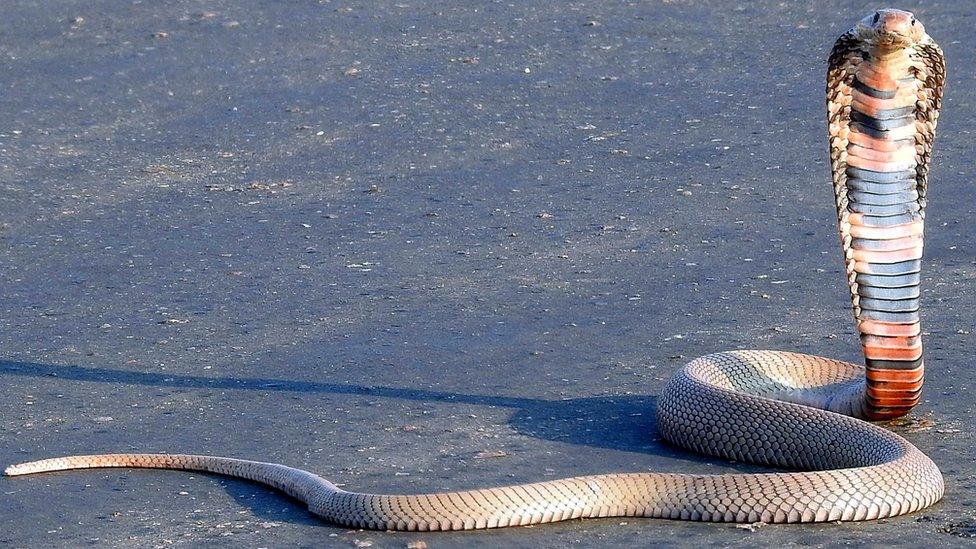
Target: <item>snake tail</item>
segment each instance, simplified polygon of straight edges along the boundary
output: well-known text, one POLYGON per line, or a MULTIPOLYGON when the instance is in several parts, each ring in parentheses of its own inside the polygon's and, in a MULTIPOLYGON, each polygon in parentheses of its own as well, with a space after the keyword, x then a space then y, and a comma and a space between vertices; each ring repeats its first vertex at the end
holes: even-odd
POLYGON ((198 471, 256 481, 276 489, 296 499, 307 501, 311 495, 319 491, 338 491, 335 485, 309 472, 277 464, 221 457, 179 454, 102 454, 61 457, 8 466, 3 473, 7 476, 17 476, 48 472, 78 469, 107 468, 138 468, 198 471))

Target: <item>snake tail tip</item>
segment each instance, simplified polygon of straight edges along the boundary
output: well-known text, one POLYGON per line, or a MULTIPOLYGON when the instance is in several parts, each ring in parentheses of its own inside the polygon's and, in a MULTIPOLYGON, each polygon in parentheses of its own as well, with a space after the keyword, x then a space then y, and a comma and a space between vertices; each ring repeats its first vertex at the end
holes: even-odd
POLYGON ((15 464, 7 466, 4 470, 4 476, 19 476, 28 474, 30 472, 27 467, 24 466, 27 464, 15 464))

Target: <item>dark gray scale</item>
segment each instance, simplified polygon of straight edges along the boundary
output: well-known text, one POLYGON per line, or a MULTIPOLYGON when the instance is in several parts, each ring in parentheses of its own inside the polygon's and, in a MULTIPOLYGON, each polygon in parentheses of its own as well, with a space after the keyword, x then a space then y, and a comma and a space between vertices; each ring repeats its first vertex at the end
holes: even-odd
POLYGON ((918 298, 920 295, 920 289, 918 285, 892 288, 876 287, 864 284, 858 286, 858 293, 861 297, 892 300, 901 300, 918 298))
POLYGON ((848 209, 853 212, 862 213, 868 215, 880 217, 894 216, 902 214, 918 212, 920 209, 918 202, 914 201, 897 204, 887 205, 879 205, 863 204, 851 201, 848 205, 848 209))
MULTIPOLYGON (((890 240, 854 238, 852 241, 852 248, 857 250, 878 251, 885 251, 887 246, 890 246, 890 240)), ((918 241, 910 245, 901 247, 896 249, 905 249, 910 248, 916 245, 918 241)))
MULTIPOLYGON (((873 118, 880 120, 887 120, 906 117, 907 116, 911 116, 914 120, 915 110, 915 106, 908 106, 906 107, 888 109, 877 109, 873 118)), ((862 114, 855 107, 851 110, 860 114, 862 114)))
POLYGON ((906 170, 894 172, 880 172, 868 170, 851 166, 847 166, 846 173, 849 178, 854 178, 869 182, 880 183, 894 183, 909 180, 915 180, 917 173, 915 170, 906 170))
POLYGON ((900 300, 890 300, 862 297, 859 301, 859 305, 862 310, 868 309, 874 311, 880 311, 893 313, 900 312, 911 312, 919 310, 919 299, 915 298, 900 300))
POLYGON ((918 198, 918 192, 914 188, 904 191, 898 191, 880 194, 875 194, 849 190, 848 195, 849 201, 855 202, 860 204, 877 205, 890 205, 901 204, 911 202, 916 202, 918 198))
POLYGON ((857 122, 873 129, 882 131, 886 131, 906 126, 910 124, 914 124, 915 120, 914 115, 888 119, 878 119, 859 112, 852 109, 850 116, 852 121, 857 122))
POLYGON ((922 220, 922 216, 917 212, 910 212, 892 216, 865 214, 863 218, 863 224, 867 226, 881 228, 894 226, 922 220))
POLYGON ((869 86, 858 79, 855 74, 853 81, 853 88, 871 97, 882 99, 893 99, 896 95, 896 91, 878 90, 869 86))
POLYGON ((857 274, 855 280, 860 287, 872 287, 876 289, 883 288, 894 288, 917 287, 920 283, 920 272, 886 276, 884 275, 862 274, 857 274))
POLYGON ((920 321, 918 310, 906 312, 888 312, 862 308, 860 318, 890 323, 907 324, 912 324, 920 321))
POLYGON ((872 263, 871 266, 872 271, 871 275, 900 275, 912 273, 919 273, 921 269, 921 262, 918 258, 895 263, 885 264, 878 264, 872 263))
POLYGON ((886 131, 876 129, 862 123, 852 121, 849 126, 852 132, 862 133, 878 139, 886 139, 886 131))
MULTIPOLYGON (((921 358, 915 360, 909 361, 883 360, 871 359, 866 359, 866 366, 870 368, 879 369, 912 370, 919 368, 923 365, 923 359, 921 358)), ((922 391, 920 386, 916 392, 922 391)))
POLYGON ((855 178, 847 178, 848 192, 853 191, 874 194, 886 194, 903 192, 908 191, 915 191, 917 194, 917 183, 915 179, 897 181, 890 183, 877 183, 855 178))

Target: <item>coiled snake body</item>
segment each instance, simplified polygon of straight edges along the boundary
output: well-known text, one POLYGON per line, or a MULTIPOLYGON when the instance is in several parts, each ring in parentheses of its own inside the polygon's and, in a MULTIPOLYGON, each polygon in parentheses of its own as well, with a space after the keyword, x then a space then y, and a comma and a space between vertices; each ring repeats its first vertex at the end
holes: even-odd
POLYGON ((878 419, 902 416, 917 403, 923 378, 918 310, 919 278, 926 185, 944 78, 942 51, 909 12, 880 9, 838 39, 829 60, 827 98, 831 161, 840 232, 855 314, 867 368, 831 359, 778 351, 733 351, 701 357, 684 366, 668 383, 658 402, 658 422, 662 435, 672 443, 709 455, 805 471, 752 474, 698 475, 648 473, 608 474, 473 491, 419 495, 381 495, 347 492, 315 474, 281 465, 211 456, 127 454, 62 457, 9 466, 6 475, 96 467, 139 467, 206 471, 262 482, 307 503, 310 511, 328 521, 354 527, 399 530, 451 530, 525 525, 583 517, 642 516, 709 521, 809 522, 884 518, 918 510, 940 500, 945 485, 935 463, 902 437, 857 418, 878 419))

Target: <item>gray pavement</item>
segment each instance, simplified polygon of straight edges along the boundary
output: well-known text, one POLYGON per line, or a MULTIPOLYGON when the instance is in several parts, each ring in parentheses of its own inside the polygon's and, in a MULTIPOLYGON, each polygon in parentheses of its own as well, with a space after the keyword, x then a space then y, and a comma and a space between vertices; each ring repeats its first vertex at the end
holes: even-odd
MULTIPOLYGON (((0 400, 0 463, 70 454, 115 451, 193 452, 275 461, 313 471, 355 490, 407 492, 479 487, 612 471, 716 472, 753 469, 676 450, 657 439, 653 418, 654 397, 675 369, 694 356, 723 349, 772 348, 859 359, 841 266, 827 166, 823 97, 825 59, 834 38, 878 4, 871 2, 612 2, 94 1, 5 1, 0 19, 0 400)), ((103 470, 0 480, 1 542, 15 546, 406 546, 552 546, 959 545, 976 533, 970 352, 976 342, 976 244, 973 240, 974 14, 971 1, 908 2, 946 51, 950 72, 929 200, 923 298, 929 378, 924 401, 912 418, 893 426, 939 462, 949 483, 943 503, 912 516, 861 524, 764 527, 755 531, 721 525, 638 519, 591 520, 478 533, 414 534, 351 531, 321 523, 293 500, 248 482, 181 472, 103 470)))

